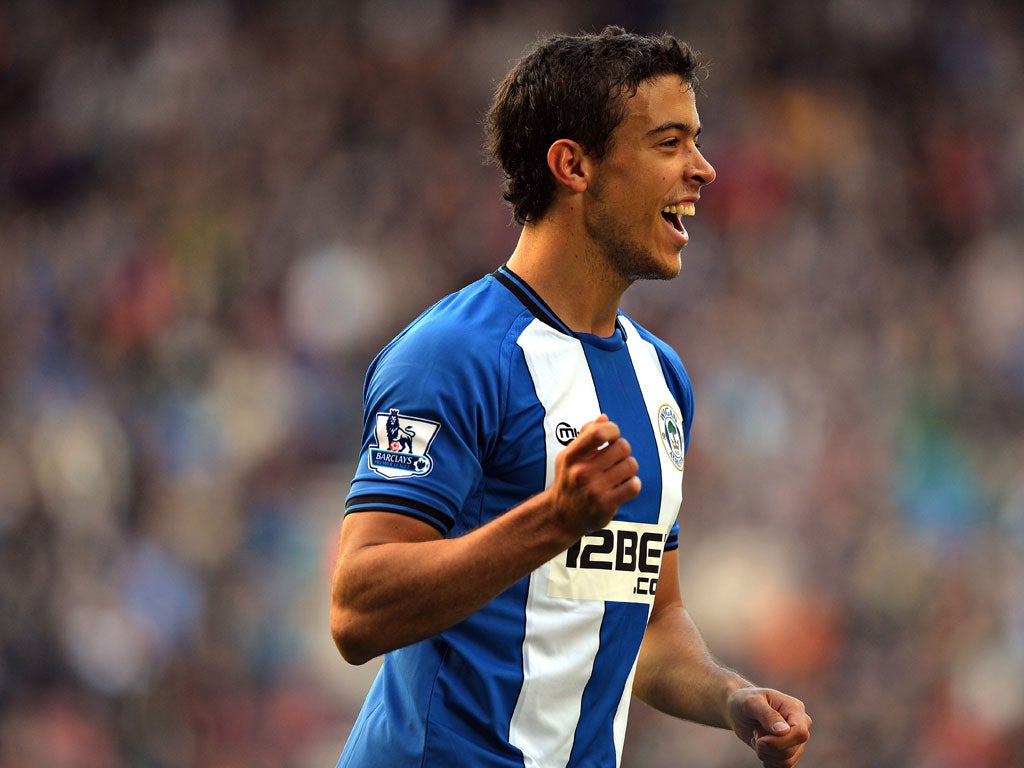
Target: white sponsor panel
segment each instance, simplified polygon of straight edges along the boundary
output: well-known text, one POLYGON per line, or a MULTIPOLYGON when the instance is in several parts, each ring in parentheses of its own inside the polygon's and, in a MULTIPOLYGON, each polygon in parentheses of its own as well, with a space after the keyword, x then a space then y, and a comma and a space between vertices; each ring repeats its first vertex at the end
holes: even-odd
POLYGON ((547 594, 551 597, 584 600, 611 601, 652 604, 656 591, 664 544, 670 528, 662 525, 612 521, 607 527, 584 536, 578 543, 551 562, 547 594))

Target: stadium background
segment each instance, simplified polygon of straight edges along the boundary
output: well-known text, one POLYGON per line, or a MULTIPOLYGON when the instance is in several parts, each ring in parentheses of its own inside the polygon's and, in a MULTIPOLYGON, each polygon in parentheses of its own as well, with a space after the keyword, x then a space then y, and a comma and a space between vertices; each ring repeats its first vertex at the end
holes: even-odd
MULTIPOLYGON (((468 0, 92 2, 10 0, 0 6, 0 759, 2 767, 332 766, 373 669, 346 667, 327 634, 327 588, 341 508, 356 449, 362 373, 373 352, 429 302, 499 264, 516 241, 495 169, 481 164, 481 118, 496 80, 539 34, 597 28, 607 22, 683 36, 712 61, 701 111, 705 151, 720 175, 700 205, 679 281, 635 287, 625 308, 676 346, 693 376, 698 407, 681 519, 684 596, 719 656, 763 682, 801 695, 816 721, 806 766, 992 768, 1024 765, 1024 331, 1024 15, 1019 4, 930 0, 482 2, 468 0)), ((740 768, 755 761, 732 735, 674 722, 635 704, 624 767, 740 768)))

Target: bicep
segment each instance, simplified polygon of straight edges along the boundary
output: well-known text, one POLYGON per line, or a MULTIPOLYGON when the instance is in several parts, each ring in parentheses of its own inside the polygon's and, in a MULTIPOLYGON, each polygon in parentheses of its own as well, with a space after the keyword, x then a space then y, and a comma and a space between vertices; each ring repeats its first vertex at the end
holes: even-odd
POLYGON ((441 539, 442 535, 434 526, 410 516, 392 512, 378 511, 361 511, 347 514, 342 525, 333 579, 335 591, 339 587, 347 569, 357 561, 359 553, 377 545, 395 543, 415 543, 441 539))
POLYGON ((401 542, 418 542, 439 539, 441 535, 437 528, 425 522, 405 514, 382 511, 360 511, 347 514, 342 525, 339 551, 341 555, 364 547, 379 544, 401 542))
POLYGON ((433 631, 434 626, 421 630, 407 601, 423 578, 412 566, 415 562, 408 559, 410 551, 428 542, 439 540, 442 535, 436 528, 417 519, 394 512, 366 511, 349 513, 342 524, 338 554, 331 585, 331 631, 340 652, 351 663, 360 664, 379 654, 422 638, 433 631))

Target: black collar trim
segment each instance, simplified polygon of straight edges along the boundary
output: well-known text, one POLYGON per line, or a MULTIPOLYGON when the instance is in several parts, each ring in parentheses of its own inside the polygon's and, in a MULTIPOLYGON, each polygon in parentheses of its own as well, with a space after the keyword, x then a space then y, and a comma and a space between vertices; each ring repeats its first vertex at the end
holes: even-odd
MULTIPOLYGON (((491 275, 512 292, 536 318, 553 328, 578 340, 581 336, 568 327, 526 281, 510 269, 507 265, 503 265, 491 275)), ((626 339, 626 332, 616 317, 616 329, 622 340, 626 339)))
POLYGON ((559 331, 568 335, 575 336, 572 330, 564 323, 538 294, 520 277, 505 265, 491 274, 515 295, 536 318, 559 331))

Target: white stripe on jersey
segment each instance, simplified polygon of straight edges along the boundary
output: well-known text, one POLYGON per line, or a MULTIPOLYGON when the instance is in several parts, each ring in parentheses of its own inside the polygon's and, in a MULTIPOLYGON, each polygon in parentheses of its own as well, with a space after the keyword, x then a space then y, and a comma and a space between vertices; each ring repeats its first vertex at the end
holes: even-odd
MULTIPOLYGON (((605 604, 602 600, 566 598, 563 586, 552 587, 553 565, 562 555, 536 570, 530 577, 523 646, 523 683, 510 724, 509 741, 523 752, 526 768, 548 768, 568 765, 581 712, 581 701, 598 652, 605 604)), ((578 428, 601 413, 583 344, 535 319, 518 338, 539 401, 545 411, 546 488, 554 481, 554 459, 563 446, 557 439, 559 422, 578 428)), ((627 335, 627 346, 656 441, 661 431, 658 414, 662 406, 669 403, 678 414, 680 409, 664 378, 656 348, 642 339, 634 326, 620 316, 627 335)), ((669 530, 676 519, 681 499, 682 473, 659 443, 662 485, 658 525, 620 524, 626 528, 669 530)), ((616 765, 621 761, 635 665, 619 698, 613 725, 616 765)))
MULTIPOLYGON (((664 375, 656 348, 649 342, 643 340, 634 326, 624 317, 620 316, 620 322, 626 330, 627 345, 648 411, 651 416, 652 428, 656 434, 661 432, 658 414, 661 403, 670 403, 681 413, 675 399, 664 381, 664 375)), ((659 522, 668 530, 677 518, 682 496, 682 472, 676 468, 666 451, 660 450, 663 477, 661 507, 659 522)), ((616 750, 616 767, 621 758, 636 667, 634 663, 615 715, 613 727, 616 750)))
MULTIPOLYGON (((665 381, 660 359, 654 345, 644 340, 634 326, 621 314, 618 319, 626 331, 628 350, 640 384, 642 394, 650 416, 652 429, 655 435, 660 434, 659 412, 661 404, 671 404, 678 415, 682 412, 665 381)), ((677 518, 682 498, 682 470, 676 467, 666 450, 660 450, 663 481, 661 507, 659 522, 671 528, 677 518)))
MULTIPOLYGON (((547 768, 566 765, 570 757, 575 730, 580 714, 582 697, 599 645, 605 603, 548 597, 549 562, 530 576, 523 649, 524 681, 510 724, 509 741, 524 753, 526 768, 547 768), (566 637, 574 638, 569 648, 564 641, 566 637), (591 663, 579 663, 589 655, 591 663)), ((577 429, 600 413, 596 392, 581 343, 535 319, 522 333, 517 342, 522 349, 540 402, 544 409, 547 462, 545 488, 553 483, 555 455, 564 447, 555 440, 557 424, 564 421, 577 429)))

